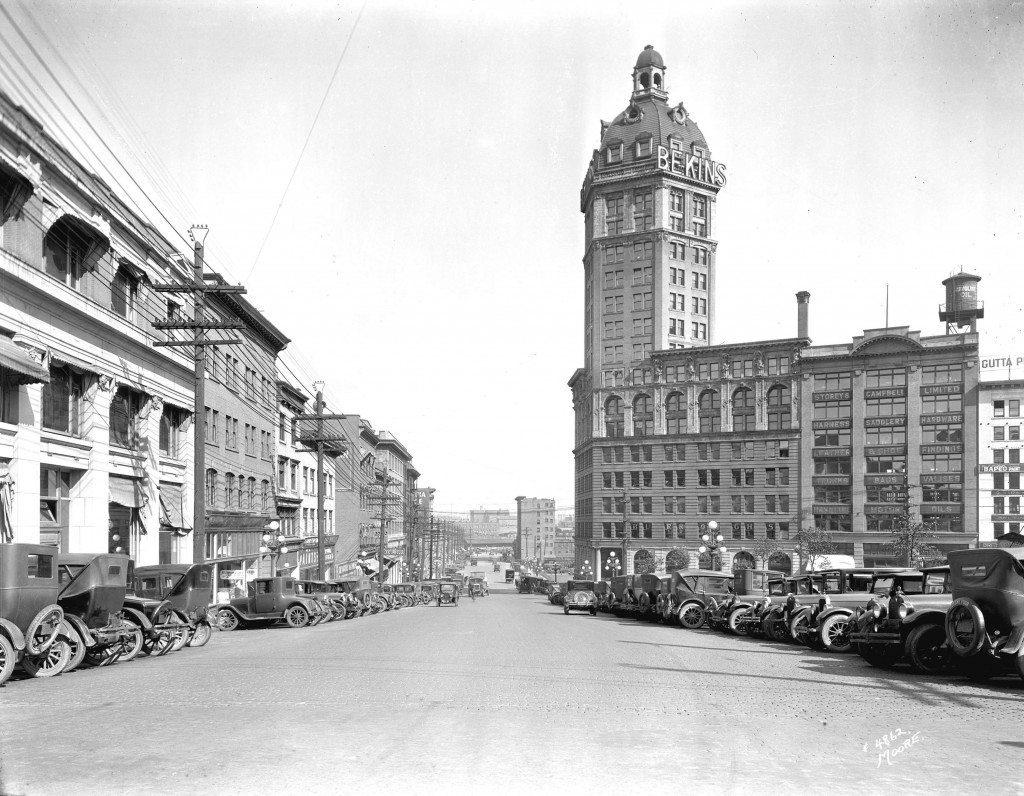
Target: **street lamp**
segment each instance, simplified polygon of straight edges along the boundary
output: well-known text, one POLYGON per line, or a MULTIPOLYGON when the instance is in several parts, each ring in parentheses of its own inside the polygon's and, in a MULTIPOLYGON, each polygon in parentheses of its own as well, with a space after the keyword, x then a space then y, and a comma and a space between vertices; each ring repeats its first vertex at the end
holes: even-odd
POLYGON ((700 537, 704 543, 697 549, 700 554, 708 553, 711 561, 710 568, 714 570, 714 558, 716 554, 723 554, 727 552, 727 548, 721 544, 724 540, 723 534, 718 533, 719 524, 713 520, 707 524, 707 531, 700 537))
POLYGON ((581 579, 585 580, 589 580, 593 578, 593 568, 590 563, 589 560, 585 560, 580 570, 581 579))
POLYGON ((614 576, 620 572, 622 568, 622 564, 621 559, 617 558, 616 551, 611 551, 605 563, 604 568, 609 576, 614 576))
POLYGON ((277 577, 277 566, 280 555, 288 554, 289 548, 284 544, 286 537, 282 534, 277 533, 280 528, 279 522, 275 520, 270 522, 265 528, 268 532, 263 534, 261 538, 263 543, 258 550, 264 554, 273 553, 274 557, 272 560, 272 576, 277 577))

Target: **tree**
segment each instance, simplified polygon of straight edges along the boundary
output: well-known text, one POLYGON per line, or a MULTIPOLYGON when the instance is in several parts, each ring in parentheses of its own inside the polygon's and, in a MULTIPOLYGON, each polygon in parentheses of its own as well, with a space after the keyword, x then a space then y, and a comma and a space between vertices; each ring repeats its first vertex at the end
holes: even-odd
POLYGON ((835 552, 835 545, 833 541, 831 532, 813 526, 800 529, 796 535, 796 552, 799 558, 802 571, 810 571, 818 569, 822 565, 826 563, 827 557, 835 552))
POLYGON ((776 552, 780 552, 782 548, 774 538, 765 537, 756 540, 752 552, 756 559, 762 562, 762 569, 769 569, 769 560, 776 552))
POLYGON ((681 569, 688 568, 689 558, 685 551, 677 549, 673 549, 666 555, 666 569, 669 573, 681 569))
POLYGON ((891 538, 885 545, 902 559, 904 566, 926 566, 932 563, 941 563, 945 556, 927 541, 935 537, 935 523, 925 523, 916 518, 908 509, 895 519, 891 538))

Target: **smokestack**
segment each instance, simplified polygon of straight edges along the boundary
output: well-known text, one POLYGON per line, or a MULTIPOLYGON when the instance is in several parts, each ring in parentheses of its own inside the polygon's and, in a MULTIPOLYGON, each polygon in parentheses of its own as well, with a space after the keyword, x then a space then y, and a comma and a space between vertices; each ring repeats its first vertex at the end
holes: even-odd
POLYGON ((810 293, 806 291, 799 291, 796 295, 798 306, 798 327, 797 338, 808 338, 808 317, 810 293))

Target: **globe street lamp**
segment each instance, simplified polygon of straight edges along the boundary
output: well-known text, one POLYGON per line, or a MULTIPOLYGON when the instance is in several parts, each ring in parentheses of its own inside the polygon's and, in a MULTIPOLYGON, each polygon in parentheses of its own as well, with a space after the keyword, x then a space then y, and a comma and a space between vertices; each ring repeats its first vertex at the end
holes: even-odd
POLYGON ((700 537, 704 543, 697 549, 700 554, 708 553, 710 558, 710 568, 714 570, 714 559, 717 554, 723 554, 727 552, 727 548, 721 544, 724 540, 723 534, 718 533, 719 524, 713 520, 707 524, 707 531, 700 537))
POLYGON ((288 547, 284 544, 286 537, 282 534, 277 533, 280 528, 280 524, 276 520, 271 522, 264 528, 269 532, 262 535, 262 544, 259 549, 262 554, 273 553, 272 566, 272 577, 276 577, 278 573, 278 564, 280 556, 288 553, 288 547))
POLYGON ((589 560, 585 560, 580 570, 580 576, 582 580, 589 580, 593 578, 593 568, 590 563, 589 560))
POLYGON ((605 562, 604 568, 609 577, 614 576, 620 572, 622 568, 622 564, 621 559, 617 558, 616 551, 611 551, 608 558, 605 562))

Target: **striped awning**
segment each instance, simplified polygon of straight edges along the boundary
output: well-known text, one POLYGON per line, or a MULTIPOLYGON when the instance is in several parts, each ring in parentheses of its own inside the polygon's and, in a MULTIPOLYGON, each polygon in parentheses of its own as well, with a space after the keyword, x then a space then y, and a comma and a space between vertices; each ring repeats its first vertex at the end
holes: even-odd
POLYGON ((49 370, 36 362, 22 349, 9 338, 0 335, 0 367, 5 369, 15 374, 15 380, 19 383, 50 383, 49 370))

